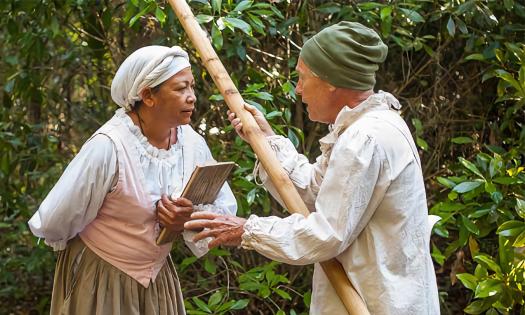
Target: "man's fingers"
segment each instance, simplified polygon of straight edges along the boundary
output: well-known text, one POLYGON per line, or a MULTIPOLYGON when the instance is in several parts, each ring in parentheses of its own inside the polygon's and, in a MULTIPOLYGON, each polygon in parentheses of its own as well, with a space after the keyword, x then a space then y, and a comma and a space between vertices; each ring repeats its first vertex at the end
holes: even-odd
POLYGON ((215 239, 220 238, 222 238, 219 236, 229 230, 228 228, 213 228, 215 229, 210 229, 204 230, 198 233, 193 237, 193 241, 196 242, 206 238, 211 237, 215 239))
POLYGON ((212 220, 204 219, 198 219, 196 220, 191 220, 185 223, 184 225, 185 229, 192 230, 200 230, 205 228, 214 229, 212 228, 217 228, 223 225, 223 223, 212 220))
POLYGON ((219 214, 208 211, 200 211, 192 213, 191 218, 194 219, 205 219, 212 220, 219 217, 220 216, 219 214))
POLYGON ((259 112, 259 111, 256 107, 245 103, 244 106, 244 108, 248 111, 254 116, 258 114, 259 112))

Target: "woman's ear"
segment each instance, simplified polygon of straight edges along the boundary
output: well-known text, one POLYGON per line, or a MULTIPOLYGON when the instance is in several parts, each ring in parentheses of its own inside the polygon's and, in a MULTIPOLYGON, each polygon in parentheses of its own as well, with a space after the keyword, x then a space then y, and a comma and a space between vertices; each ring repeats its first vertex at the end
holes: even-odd
POLYGON ((142 90, 141 94, 142 100, 142 102, 145 106, 152 107, 156 104, 155 103, 154 96, 152 91, 151 88, 146 88, 142 90))

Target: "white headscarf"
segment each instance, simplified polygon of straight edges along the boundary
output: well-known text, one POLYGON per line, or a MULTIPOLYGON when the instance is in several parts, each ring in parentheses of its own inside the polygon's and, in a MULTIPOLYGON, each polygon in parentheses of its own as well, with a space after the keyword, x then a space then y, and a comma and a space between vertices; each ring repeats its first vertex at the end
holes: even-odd
POLYGON ((113 79, 111 86, 111 96, 115 103, 122 107, 127 111, 131 110, 135 102, 141 100, 140 92, 147 87, 155 87, 168 79, 180 71, 190 66, 188 54, 184 50, 178 46, 169 47, 163 46, 147 46, 137 50, 125 59, 119 68, 113 79))

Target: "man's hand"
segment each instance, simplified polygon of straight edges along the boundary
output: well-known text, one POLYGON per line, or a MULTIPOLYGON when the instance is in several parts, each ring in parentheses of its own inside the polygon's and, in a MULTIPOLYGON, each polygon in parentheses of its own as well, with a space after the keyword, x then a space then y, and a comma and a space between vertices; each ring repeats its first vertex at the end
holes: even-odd
POLYGON ((244 226, 246 219, 234 216, 218 214, 206 211, 196 212, 191 215, 191 220, 184 224, 184 229, 202 231, 195 235, 193 239, 195 242, 208 237, 212 237, 214 239, 207 245, 210 249, 220 245, 231 246, 239 246, 241 243, 241 237, 244 232, 244 226))
MULTIPOLYGON (((244 108, 253 116, 259 127, 265 136, 271 136, 275 134, 271 127, 267 121, 264 116, 258 109, 253 106, 244 103, 244 108)), ((239 118, 236 118, 236 114, 228 110, 228 118, 234 128, 238 134, 244 141, 249 142, 245 136, 244 132, 242 130, 243 126, 239 118)))
POLYGON ((175 232, 179 233, 184 230, 184 223, 190 220, 190 217, 193 211, 193 205, 191 201, 185 198, 178 198, 172 201, 164 193, 161 198, 157 204, 157 214, 161 224, 168 229, 175 232))

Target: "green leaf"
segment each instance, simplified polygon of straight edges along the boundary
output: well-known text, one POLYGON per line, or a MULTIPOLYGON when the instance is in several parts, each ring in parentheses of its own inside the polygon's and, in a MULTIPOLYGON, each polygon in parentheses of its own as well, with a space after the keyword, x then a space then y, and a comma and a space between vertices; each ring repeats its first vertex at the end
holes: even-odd
POLYGON ((282 112, 278 111, 273 111, 269 113, 265 116, 267 120, 270 120, 275 117, 280 117, 284 114, 282 112))
POLYGON ((248 204, 252 204, 254 202, 256 195, 257 190, 258 189, 254 188, 248 192, 246 199, 248 203, 248 204))
POLYGON ((153 3, 151 3, 145 7, 138 13, 132 18, 130 19, 129 24, 130 27, 134 25, 136 21, 146 14, 148 12, 152 10, 155 4, 153 3))
POLYGON ((451 37, 454 37, 455 33, 455 29, 456 29, 455 23, 452 17, 453 16, 450 16, 447 23, 447 30, 448 32, 451 37))
POLYGON ((276 293, 283 298, 287 300, 291 300, 292 299, 290 295, 285 291, 281 289, 274 289, 275 294, 276 293))
POLYGON ((485 254, 481 254, 474 257, 474 260, 482 265, 487 268, 497 273, 497 274, 501 274, 501 269, 499 265, 489 256, 485 254))
POLYGON ((465 57, 465 60, 473 60, 482 61, 486 60, 485 56, 484 55, 479 53, 474 53, 476 54, 467 55, 469 56, 465 57))
POLYGON ((222 299, 223 295, 222 295, 221 291, 217 291, 211 295, 208 301, 208 306, 211 308, 216 305, 220 303, 222 299))
POLYGON ((497 69, 496 71, 495 69, 496 76, 507 82, 517 90, 523 92, 523 88, 513 76, 508 72, 502 69, 497 69))
POLYGON ((293 143, 296 148, 298 147, 300 143, 299 144, 299 139, 298 137, 292 129, 289 129, 288 132, 288 137, 292 143, 293 143))
POLYGON ((400 9, 407 18, 416 23, 425 22, 425 19, 417 12, 413 10, 402 8, 400 8, 400 9))
POLYGON ((216 265, 211 259, 207 258, 206 257, 204 265, 204 269, 209 273, 211 274, 215 274, 217 270, 217 266, 216 265))
POLYGON ((457 185, 453 188, 453 191, 459 193, 465 193, 473 190, 480 186, 483 183, 478 181, 474 182, 470 181, 468 182, 463 182, 457 185))
POLYGON ((384 21, 388 18, 391 17, 392 11, 392 6, 386 6, 381 9, 380 14, 381 20, 384 21))
POLYGON ((419 137, 416 137, 416 142, 419 147, 425 151, 427 151, 429 147, 428 143, 423 139, 419 137))
POLYGON ((466 217, 462 215, 461 216, 462 222, 465 227, 466 227, 468 231, 477 235, 479 235, 480 230, 479 229, 473 222, 466 217))
POLYGON ((436 261, 439 265, 443 266, 444 262, 445 262, 446 258, 439 249, 438 247, 433 244, 433 249, 431 255, 435 262, 436 261))
POLYGON ((493 279, 488 279, 480 282, 476 288, 475 293, 475 297, 478 298, 484 298, 494 296, 501 293, 503 289, 503 285, 501 280, 493 279))
POLYGON ((225 17, 224 19, 225 23, 226 23, 234 27, 234 28, 238 28, 242 30, 245 33, 249 35, 251 35, 251 27, 249 24, 242 20, 237 18, 225 17))
POLYGON ((221 9, 222 4, 222 0, 211 0, 212 9, 214 13, 219 13, 221 9))
POLYGON ((238 310, 243 309, 248 305, 249 301, 249 299, 241 299, 237 301, 236 301, 234 305, 229 309, 233 310, 238 310))
POLYGON ((222 33, 217 26, 216 23, 213 23, 212 26, 212 31, 211 33, 212 37, 212 41, 215 48, 220 51, 222 49, 223 45, 223 38, 222 33))
POLYGON ((496 187, 495 186, 492 182, 487 181, 486 183, 485 181, 485 191, 489 193, 493 193, 497 191, 496 187))
POLYGON ((462 283, 465 287, 473 291, 476 289, 478 283, 478 279, 473 275, 468 273, 461 273, 456 275, 457 277, 462 283))
POLYGON ((487 301, 485 300, 476 300, 468 305, 464 310, 465 313, 470 314, 480 314, 482 313, 490 307, 492 303, 487 303, 487 301))
POLYGON ((469 170, 475 174, 482 178, 484 178, 484 177, 477 167, 476 166, 476 165, 469 161, 461 157, 459 159, 461 164, 467 168, 469 170))
POLYGON ((181 271, 185 269, 190 265, 194 263, 198 258, 194 256, 193 256, 185 258, 180 264, 180 267, 181 271))
POLYGON ((253 3, 253 1, 249 0, 243 0, 235 7, 233 11, 243 11, 251 7, 253 3))
POLYGON ((456 183, 446 178, 438 176, 436 179, 439 183, 446 187, 452 189, 455 185, 456 187, 456 183))
POLYGON ((525 246, 525 231, 522 231, 516 238, 513 244, 514 247, 521 247, 525 246))
POLYGON ((207 313, 211 314, 212 312, 206 303, 197 297, 193 297, 192 300, 199 309, 207 313))
POLYGON ((473 141, 473 139, 469 137, 454 137, 456 138, 452 138, 451 141, 452 143, 461 144, 472 143, 473 141))
POLYGON ((157 7, 155 11, 155 16, 160 23, 162 24, 164 23, 166 19, 166 15, 162 10, 160 7, 157 7))
POLYGON ((209 22, 213 20, 213 16, 200 14, 196 16, 196 19, 199 24, 204 24, 209 22))
POLYGON ((516 204, 515 208, 517 213, 521 218, 525 219, 525 201, 521 199, 517 198, 516 199, 516 204))

